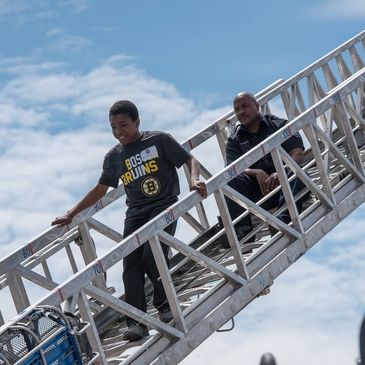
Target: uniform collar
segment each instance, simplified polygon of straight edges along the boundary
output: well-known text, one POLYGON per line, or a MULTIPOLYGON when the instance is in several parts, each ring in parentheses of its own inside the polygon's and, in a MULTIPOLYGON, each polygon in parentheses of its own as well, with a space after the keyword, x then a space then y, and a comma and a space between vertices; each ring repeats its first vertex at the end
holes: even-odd
MULTIPOLYGON (((237 128, 237 135, 240 135, 244 133, 250 134, 254 134, 256 133, 252 133, 247 130, 246 127, 241 124, 239 124, 237 128)), ((262 123, 264 123, 268 128, 269 124, 269 123, 265 115, 262 115, 260 112, 260 125, 259 129, 257 133, 259 132, 262 126, 262 123)))

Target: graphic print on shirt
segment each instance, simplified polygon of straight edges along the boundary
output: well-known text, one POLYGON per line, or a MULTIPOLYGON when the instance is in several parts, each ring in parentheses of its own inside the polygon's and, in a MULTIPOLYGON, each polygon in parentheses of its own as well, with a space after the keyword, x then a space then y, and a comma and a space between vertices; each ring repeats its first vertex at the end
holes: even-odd
MULTIPOLYGON (((121 175, 124 186, 127 186, 141 177, 149 174, 158 171, 158 165, 156 160, 159 156, 156 146, 152 146, 124 160, 125 167, 127 168, 127 171, 121 175)), ((156 195, 160 190, 160 184, 159 180, 154 177, 148 177, 142 182, 141 187, 142 191, 145 195, 150 197, 156 195)))
POLYGON ((146 196, 151 197, 157 195, 160 191, 160 187, 161 189, 160 183, 158 179, 154 177, 148 177, 144 179, 141 186, 142 190, 142 191, 146 196))

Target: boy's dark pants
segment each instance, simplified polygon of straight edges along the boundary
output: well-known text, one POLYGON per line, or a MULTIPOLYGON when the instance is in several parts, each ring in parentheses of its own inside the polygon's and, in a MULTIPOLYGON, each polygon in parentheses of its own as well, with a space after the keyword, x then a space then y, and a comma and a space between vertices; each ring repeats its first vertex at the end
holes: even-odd
MULTIPOLYGON (((158 310, 167 304, 166 296, 152 252, 149 242, 145 242, 123 260, 123 279, 125 291, 125 301, 129 304, 145 312, 147 308, 144 286, 145 284, 145 273, 151 281, 154 287, 153 298, 153 304, 158 310)), ((123 237, 127 237, 129 235, 163 211, 167 207, 158 207, 150 212, 150 214, 142 217, 134 215, 126 218, 125 223, 123 237)), ((177 220, 164 229, 169 234, 174 235, 176 230, 177 220)), ((163 252, 168 265, 169 265, 168 253, 169 249, 167 245, 161 243, 163 252)), ((126 323, 128 327, 138 322, 131 318, 126 317, 126 323)))

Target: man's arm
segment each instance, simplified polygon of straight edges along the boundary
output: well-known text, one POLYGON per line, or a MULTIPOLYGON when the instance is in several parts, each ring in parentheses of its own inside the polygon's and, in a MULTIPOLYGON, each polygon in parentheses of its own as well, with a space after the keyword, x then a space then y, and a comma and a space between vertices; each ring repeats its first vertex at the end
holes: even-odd
POLYGON ((304 162, 304 152, 302 148, 298 147, 294 148, 289 152, 289 154, 299 166, 303 166, 302 165, 304 162))
POLYGON ((190 190, 197 190, 200 194, 201 196, 205 198, 207 197, 207 193, 206 186, 204 182, 200 181, 199 177, 200 175, 200 168, 199 164, 195 158, 191 156, 191 158, 190 159, 186 161, 186 164, 190 173, 190 190))
POLYGON ((105 195, 109 187, 98 183, 95 187, 90 190, 79 202, 64 215, 55 219, 51 224, 52 225, 64 226, 71 223, 72 219, 79 213, 85 209, 88 208, 94 204, 105 195))

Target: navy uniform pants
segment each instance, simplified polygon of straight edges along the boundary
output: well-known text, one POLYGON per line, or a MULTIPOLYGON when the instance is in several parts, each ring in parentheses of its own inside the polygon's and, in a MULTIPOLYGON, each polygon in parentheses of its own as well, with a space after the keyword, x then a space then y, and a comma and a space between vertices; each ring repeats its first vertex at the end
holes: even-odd
MULTIPOLYGON (((228 185, 252 201, 256 202, 263 198, 259 185, 255 177, 244 174, 241 174, 229 182, 228 185)), ((285 199, 282 191, 279 191, 261 205, 261 207, 267 210, 274 208, 279 208, 285 204, 285 199)), ((227 197, 226 201, 232 220, 233 220, 243 213, 245 209, 227 197)), ((295 178, 289 183, 294 196, 298 194, 305 186, 299 178, 295 178)), ((240 221, 238 225, 240 226, 242 230, 248 232, 252 230, 252 226, 251 215, 248 215, 240 221)), ((291 220, 288 210, 285 210, 276 217, 285 223, 289 223, 291 220)), ((299 214, 302 210, 302 203, 309 197, 309 192, 296 202, 297 207, 299 214)), ((276 229, 270 226, 270 231, 272 235, 276 233, 276 229)))

